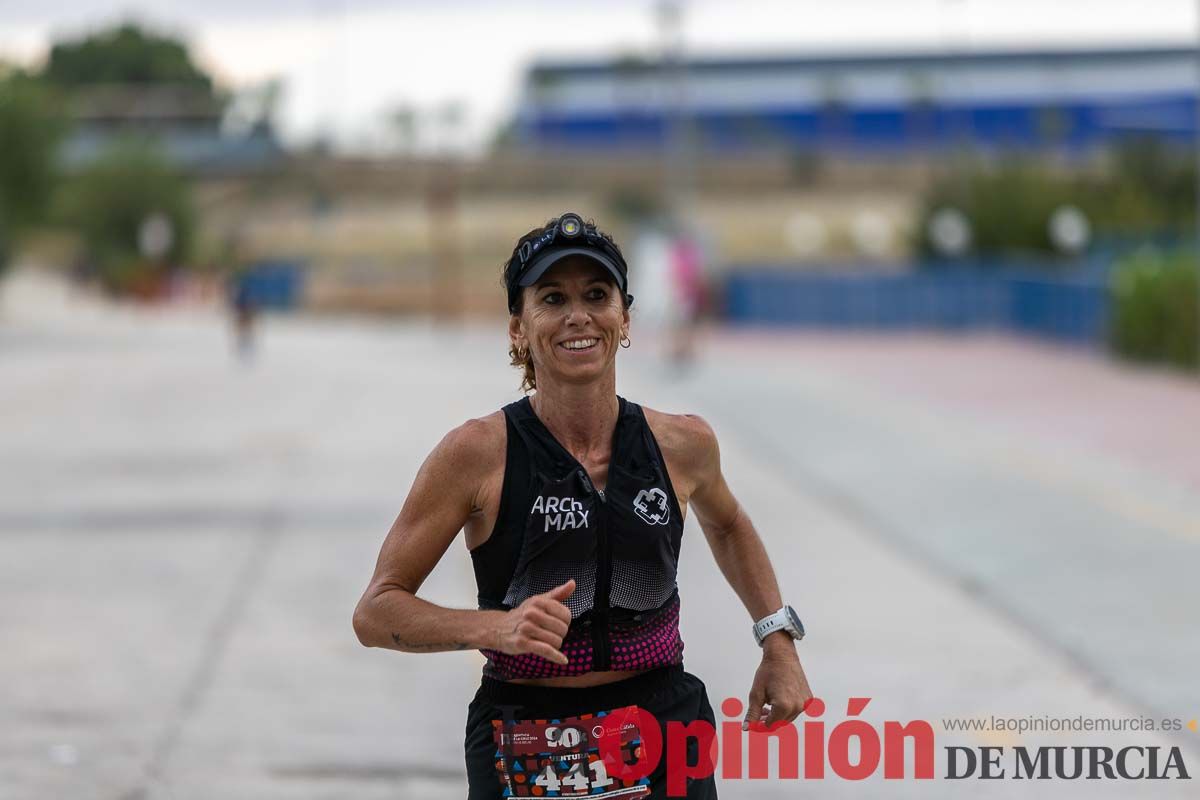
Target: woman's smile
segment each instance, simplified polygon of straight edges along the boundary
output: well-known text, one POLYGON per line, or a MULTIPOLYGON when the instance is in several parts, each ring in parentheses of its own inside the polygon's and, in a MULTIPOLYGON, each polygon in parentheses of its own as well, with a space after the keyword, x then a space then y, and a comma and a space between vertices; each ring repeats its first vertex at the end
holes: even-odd
POLYGON ((567 340, 560 343, 559 347, 573 353, 585 353, 596 349, 600 339, 594 337, 583 337, 567 340))

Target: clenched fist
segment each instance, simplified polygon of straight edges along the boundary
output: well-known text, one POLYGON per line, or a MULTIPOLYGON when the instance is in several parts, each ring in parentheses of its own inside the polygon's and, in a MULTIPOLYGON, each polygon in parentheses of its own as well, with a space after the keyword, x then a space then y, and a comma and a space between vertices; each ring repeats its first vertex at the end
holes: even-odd
POLYGON ((559 650, 572 618, 570 610, 563 602, 575 591, 576 581, 571 579, 545 593, 532 596, 507 613, 499 631, 497 649, 509 655, 534 654, 560 665, 566 665, 569 659, 559 650))

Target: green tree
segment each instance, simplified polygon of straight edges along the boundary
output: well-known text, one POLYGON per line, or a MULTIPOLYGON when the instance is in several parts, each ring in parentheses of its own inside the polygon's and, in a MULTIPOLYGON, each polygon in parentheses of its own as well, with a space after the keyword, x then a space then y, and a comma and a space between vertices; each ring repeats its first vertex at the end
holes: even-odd
POLYGON ((91 33, 76 39, 57 42, 52 46, 43 75, 47 81, 64 88, 76 88, 99 84, 172 84, 196 89, 215 97, 212 78, 195 65, 185 43, 174 38, 149 32, 132 23, 126 23, 114 28, 91 33))
POLYGON ((0 66, 0 269, 4 268, 15 244, 29 228, 43 221, 55 186, 57 149, 65 126, 55 97, 35 80, 21 73, 4 73, 0 66))
POLYGON ((143 142, 128 139, 115 145, 73 179, 66 188, 65 207, 68 220, 79 233, 86 256, 108 288, 119 293, 134 291, 163 275, 169 266, 184 263, 191 254, 196 215, 188 183, 157 150, 143 142), (142 253, 141 233, 148 218, 162 216, 170 226, 170 241, 166 251, 155 259, 142 253))
POLYGON ((1006 256, 1055 255, 1048 231, 1048 223, 1055 209, 1075 198, 1070 182, 1027 163, 1012 160, 995 169, 979 167, 964 167, 938 181, 926 196, 919 218, 918 252, 925 256, 936 256, 937 252, 927 233, 930 218, 941 208, 955 208, 965 214, 971 224, 972 246, 975 253, 987 257, 1006 256))
POLYGON ((1172 234, 1182 237, 1194 226, 1196 203, 1195 163, 1193 154, 1189 149, 1171 148, 1155 137, 1141 136, 1125 140, 1112 153, 1110 175, 1104 185, 1090 186, 1086 196, 1090 198, 1099 225, 1116 233, 1149 232, 1172 234))
POLYGON ((995 165, 968 162, 943 176, 927 191, 918 220, 917 252, 922 256, 937 255, 926 233, 930 216, 946 206, 960 210, 971 223, 975 253, 988 258, 1021 255, 1057 256, 1047 228, 1055 209, 1068 204, 1082 210, 1098 238, 1122 240, 1160 236, 1171 242, 1189 237, 1195 229, 1195 167, 1188 153, 1168 148, 1160 141, 1146 138, 1130 140, 1112 150, 1108 168, 1101 173, 1072 175, 1047 168, 1033 160, 1011 160, 995 165))

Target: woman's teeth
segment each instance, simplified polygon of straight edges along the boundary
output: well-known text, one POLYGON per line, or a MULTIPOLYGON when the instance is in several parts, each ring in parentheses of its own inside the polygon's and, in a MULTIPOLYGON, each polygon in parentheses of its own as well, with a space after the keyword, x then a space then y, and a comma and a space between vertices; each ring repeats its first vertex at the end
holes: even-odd
POLYGON ((596 344, 597 340, 593 338, 588 339, 583 339, 564 343, 563 346, 569 349, 585 349, 596 344))

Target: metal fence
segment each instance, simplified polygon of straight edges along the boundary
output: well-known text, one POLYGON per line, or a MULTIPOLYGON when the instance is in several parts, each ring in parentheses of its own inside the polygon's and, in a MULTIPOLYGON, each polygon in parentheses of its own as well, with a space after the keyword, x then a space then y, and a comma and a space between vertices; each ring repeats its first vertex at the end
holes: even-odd
POLYGON ((292 310, 297 307, 303 296, 306 274, 306 265, 299 261, 283 259, 257 261, 252 264, 237 278, 234 290, 238 303, 264 309, 292 310))
POLYGON ((724 312, 732 324, 759 324, 854 329, 1005 329, 1084 344, 1102 345, 1106 339, 1109 304, 1107 281, 1093 270, 1081 277, 1051 276, 1020 270, 920 270, 901 275, 812 273, 766 267, 752 268, 741 267, 731 272, 724 285, 724 312))

